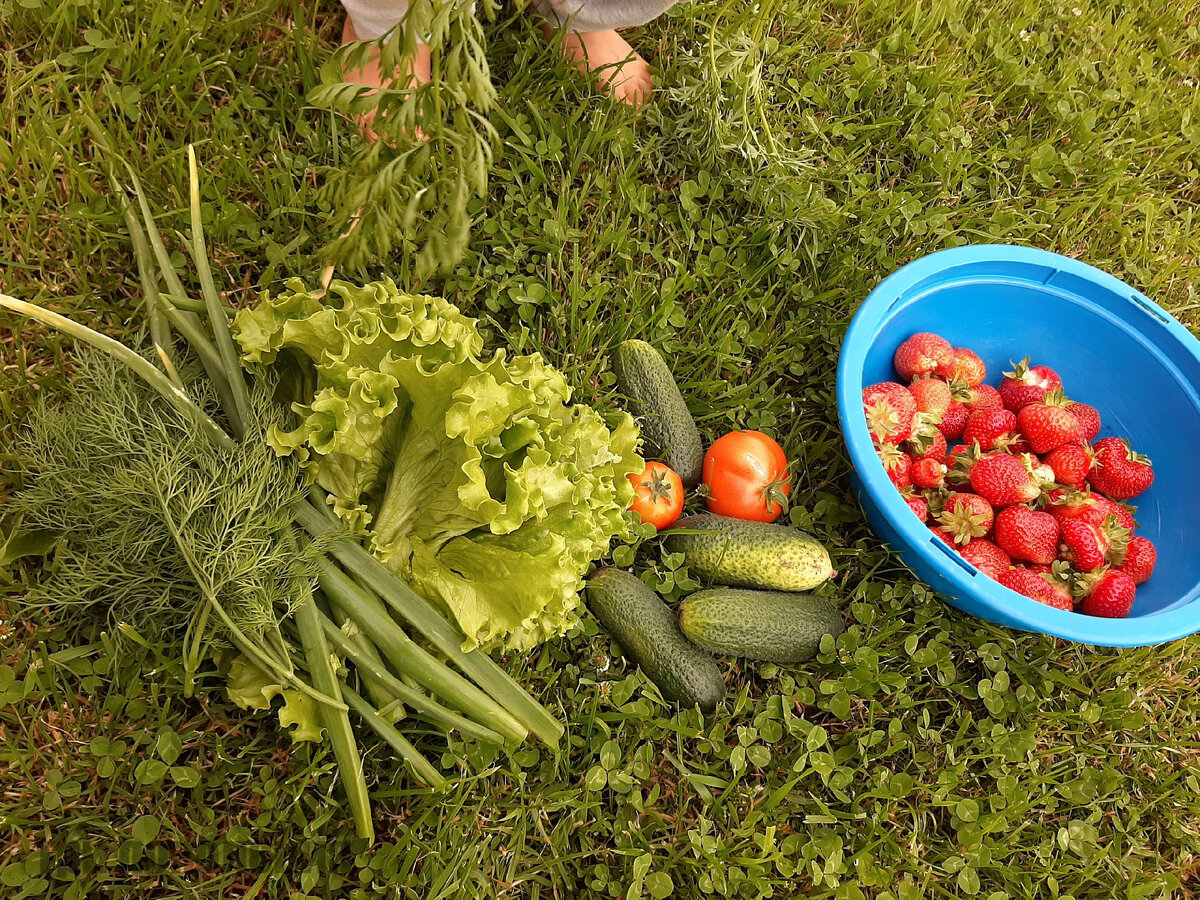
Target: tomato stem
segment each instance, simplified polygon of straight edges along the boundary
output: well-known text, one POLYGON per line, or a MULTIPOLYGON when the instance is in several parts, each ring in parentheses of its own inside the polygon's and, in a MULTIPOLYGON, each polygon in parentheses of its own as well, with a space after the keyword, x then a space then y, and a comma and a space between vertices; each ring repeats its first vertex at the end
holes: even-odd
POLYGON ((779 506, 782 514, 787 512, 789 508, 789 494, 787 490, 790 486, 790 475, 785 467, 778 477, 763 488, 762 493, 767 512, 771 512, 774 506, 779 506))

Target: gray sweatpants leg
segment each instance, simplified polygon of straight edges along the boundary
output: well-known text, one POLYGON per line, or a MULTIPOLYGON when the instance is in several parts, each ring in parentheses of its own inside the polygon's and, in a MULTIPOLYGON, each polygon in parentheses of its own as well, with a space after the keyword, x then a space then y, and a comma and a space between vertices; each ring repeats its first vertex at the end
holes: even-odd
MULTIPOLYGON (((577 32, 589 32, 644 25, 676 4, 680 0, 532 0, 532 5, 546 20, 577 32)), ((376 40, 400 22, 408 8, 408 0, 341 0, 361 40, 376 40)))

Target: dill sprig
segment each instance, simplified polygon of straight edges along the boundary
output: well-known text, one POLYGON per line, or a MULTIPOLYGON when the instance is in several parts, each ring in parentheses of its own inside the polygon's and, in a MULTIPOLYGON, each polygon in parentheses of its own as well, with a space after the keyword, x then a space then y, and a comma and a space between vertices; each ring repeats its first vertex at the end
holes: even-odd
MULTIPOLYGON (((272 401, 263 379, 250 392, 250 430, 234 450, 223 449, 153 389, 106 355, 83 354, 68 400, 61 408, 43 400, 32 412, 20 445, 30 485, 12 499, 12 510, 25 526, 64 534, 49 577, 30 591, 24 602, 64 625, 77 625, 86 610, 119 636, 122 623, 149 637, 175 642, 184 634, 185 667, 192 676, 210 648, 248 642, 286 660, 278 626, 316 578, 317 547, 297 554, 277 537, 291 526, 290 504, 303 499, 297 466, 277 458, 265 440, 266 428, 282 423, 283 409, 272 401)), ((214 409, 216 399, 207 381, 190 370, 187 387, 203 408, 214 409)))

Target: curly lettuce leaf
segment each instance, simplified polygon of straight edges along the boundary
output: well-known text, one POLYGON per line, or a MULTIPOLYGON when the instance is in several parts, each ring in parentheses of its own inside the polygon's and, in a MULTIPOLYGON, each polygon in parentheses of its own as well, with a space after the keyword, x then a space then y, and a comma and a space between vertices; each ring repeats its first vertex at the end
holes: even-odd
POLYGON ((249 362, 272 363, 286 350, 308 359, 317 377, 312 396, 293 405, 301 423, 291 432, 275 431, 270 437, 278 453, 298 455, 308 477, 328 490, 336 513, 364 536, 364 543, 425 596, 449 609, 466 635, 465 645, 527 649, 568 629, 577 621, 578 594, 586 568, 628 527, 624 513, 634 498, 628 475, 641 471, 634 420, 623 414, 612 431, 592 408, 572 403, 566 378, 536 355, 509 357, 503 350, 484 358, 476 325, 443 299, 403 293, 389 280, 357 288, 335 282, 324 301, 317 301, 292 282, 291 291, 240 313, 234 329, 249 362))
POLYGON ((271 675, 240 654, 233 659, 226 677, 226 690, 231 700, 243 709, 263 711, 275 708, 273 702, 275 697, 282 697, 284 702, 276 711, 281 728, 291 736, 294 742, 307 741, 318 742, 323 739, 324 730, 321 724, 319 711, 313 698, 298 690, 284 687, 275 676, 271 675))

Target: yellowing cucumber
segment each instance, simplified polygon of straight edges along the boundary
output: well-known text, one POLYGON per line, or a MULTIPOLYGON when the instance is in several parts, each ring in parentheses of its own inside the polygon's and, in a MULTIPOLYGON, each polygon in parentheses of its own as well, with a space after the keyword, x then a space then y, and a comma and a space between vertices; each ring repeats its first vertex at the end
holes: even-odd
POLYGON ((785 591, 809 591, 835 574, 828 552, 815 538, 788 526, 747 521, 713 514, 699 514, 679 520, 666 536, 665 547, 670 552, 682 553, 690 573, 717 584, 785 591))
POLYGON ((681 632, 676 617, 659 596, 634 575, 619 569, 605 568, 596 571, 588 580, 585 593, 587 607, 627 654, 659 689, 665 699, 690 707, 699 706, 702 711, 711 712, 724 695, 725 685, 719 667, 711 655, 688 641, 681 632))
POLYGON ((700 591, 688 596, 680 605, 679 620, 681 630, 692 642, 714 653, 785 664, 801 662, 815 657, 824 634, 839 635, 844 629, 844 621, 831 601, 804 593, 753 590, 723 587, 700 591))
POLYGON ((686 488, 695 487, 700 481, 704 452, 699 432, 683 397, 663 357, 651 344, 640 340, 626 340, 618 346, 613 359, 613 367, 621 390, 630 401, 633 414, 638 417, 643 437, 659 451, 662 461, 677 473, 686 488))

